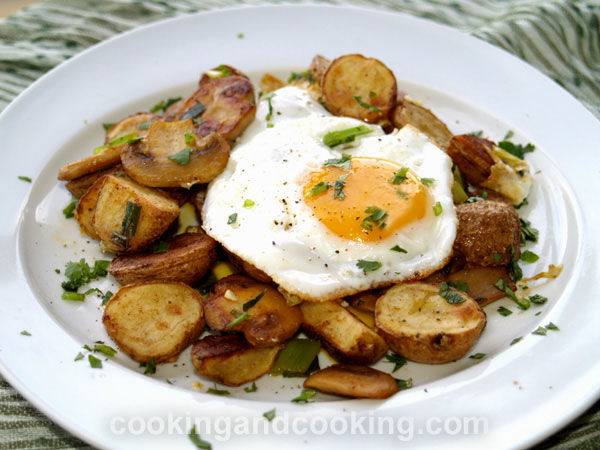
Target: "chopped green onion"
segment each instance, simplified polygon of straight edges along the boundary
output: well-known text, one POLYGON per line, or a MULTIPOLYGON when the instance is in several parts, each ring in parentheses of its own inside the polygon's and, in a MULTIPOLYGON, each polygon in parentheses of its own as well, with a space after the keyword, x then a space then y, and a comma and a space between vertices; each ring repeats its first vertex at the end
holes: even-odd
POLYGON ((409 170, 408 167, 404 167, 400 169, 399 169, 392 179, 388 180, 388 182, 395 185, 403 183, 407 178, 406 176, 409 170))
POLYGON ((110 291, 107 291, 102 298, 102 306, 105 306, 113 295, 114 294, 110 291))
POLYGON ((18 179, 26 182, 31 183, 32 181, 33 180, 29 177, 25 176, 18 176, 18 179))
POLYGON ((161 241, 153 247, 153 253, 156 254, 164 253, 169 249, 170 245, 169 243, 164 241, 161 241))
POLYGON ((257 387, 255 383, 254 381, 250 387, 245 387, 244 390, 247 393, 252 393, 257 391, 257 387))
POLYGON ((514 339, 513 339, 510 344, 511 346, 519 342, 523 339, 523 337, 519 337, 514 339))
POLYGON ((275 92, 270 92, 262 97, 262 99, 267 101, 268 103, 268 112, 266 116, 265 117, 266 121, 270 121, 272 117, 273 112, 272 99, 275 95, 275 92))
POLYGON ((151 375, 156 373, 156 366, 155 357, 151 357, 153 358, 149 361, 141 364, 142 367, 145 367, 144 374, 147 375, 151 375))
POLYGON ((231 394, 230 391, 226 390, 221 390, 216 387, 216 383, 214 387, 215 388, 209 388, 207 391, 207 393, 220 396, 227 396, 231 394))
POLYGON ((357 136, 359 136, 373 132, 374 130, 364 125, 359 126, 342 130, 330 132, 325 135, 323 139, 324 144, 331 148, 341 144, 353 142, 357 136))
POLYGON ((275 408, 273 409, 268 411, 264 413, 263 412, 263 417, 265 417, 268 421, 272 421, 274 418, 276 414, 276 410, 275 408))
POLYGON ((191 429, 188 435, 188 436, 190 440, 198 449, 205 450, 212 450, 212 445, 208 442, 201 439, 196 430, 196 425, 194 425, 191 429))
POLYGON ((319 341, 310 339, 294 339, 287 342, 285 346, 279 353, 270 372, 271 375, 280 375, 285 373, 306 374, 310 369, 311 365, 318 355, 322 346, 319 341))
POLYGON ((165 111, 172 105, 177 102, 181 100, 181 96, 176 98, 169 98, 166 102, 163 100, 153 106, 149 111, 151 113, 156 113, 161 110, 164 112, 165 111))
POLYGON ((237 325, 245 321, 250 319, 251 317, 249 314, 245 313, 240 313, 236 310, 232 310, 231 312, 236 318, 225 326, 225 330, 232 328, 237 325))
POLYGON ((519 298, 515 293, 510 287, 508 283, 504 278, 500 278, 494 285, 498 290, 502 291, 516 303, 520 309, 527 310, 530 306, 530 300, 526 298, 519 298))
POLYGON ((413 382, 412 378, 410 378, 406 380, 401 379, 397 379, 395 380, 399 389, 401 390, 408 389, 413 387, 413 382))
POLYGON ((26 336, 32 336, 31 333, 30 333, 26 330, 24 330, 20 332, 21 335, 26 336))
POLYGON ((91 367, 96 369, 100 369, 104 366, 102 366, 102 361, 94 356, 90 354, 89 356, 88 354, 88 360, 91 367))
POLYGON ((482 353, 475 353, 477 354, 470 355, 469 358, 471 359, 480 360, 486 357, 486 354, 482 353))
POLYGON ((547 329, 541 326, 540 325, 537 329, 532 332, 532 334, 537 335, 546 336, 547 332, 547 329))
POLYGON ((62 212, 66 218, 70 218, 74 217, 74 213, 77 207, 78 203, 78 199, 74 198, 72 198, 71 202, 64 208, 62 212))
POLYGON ((387 354, 385 357, 387 361, 395 364, 394 369, 393 367, 392 373, 398 370, 402 367, 407 364, 407 360, 405 358, 394 353, 390 354, 392 355, 387 354))
POLYGON ((74 359, 74 361, 78 361, 83 359, 84 357, 83 353, 79 352, 74 359))
POLYGON ((380 109, 368 104, 361 100, 361 96, 355 96, 354 98, 359 105, 366 109, 375 113, 381 113, 381 111, 380 109))
POLYGON ((318 195, 323 193, 327 191, 331 186, 328 182, 319 182, 319 183, 311 188, 305 195, 305 197, 310 197, 318 195))
POLYGON ((103 354, 108 357, 113 357, 117 352, 118 351, 108 345, 102 344, 98 344, 94 346, 93 351, 95 352, 99 352, 103 354))
POLYGON ((545 326, 546 329, 554 331, 558 331, 560 330, 558 326, 557 326, 551 322, 545 326))
POLYGON ((80 301, 84 301, 85 299, 85 294, 81 293, 66 291, 64 293, 63 291, 61 298, 64 300, 80 301))
POLYGON ((430 187, 435 181, 435 179, 433 178, 421 178, 421 183, 426 187, 430 187))
POLYGON ((243 304, 243 311, 245 312, 257 304, 260 299, 264 296, 267 290, 266 287, 264 290, 253 299, 243 304))
POLYGON ((168 159, 180 165, 187 165, 190 161, 190 157, 193 150, 192 148, 187 147, 173 155, 169 156, 168 155, 168 159))

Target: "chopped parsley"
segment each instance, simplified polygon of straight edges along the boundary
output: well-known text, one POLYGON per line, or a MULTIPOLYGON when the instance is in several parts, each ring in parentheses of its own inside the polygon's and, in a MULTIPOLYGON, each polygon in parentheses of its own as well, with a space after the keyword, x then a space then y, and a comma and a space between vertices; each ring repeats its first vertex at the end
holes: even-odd
POLYGON ((505 139, 505 140, 499 142, 497 146, 504 150, 522 160, 523 160, 526 153, 532 152, 535 150, 535 146, 529 143, 524 146, 520 144, 516 144, 512 142, 505 139))
POLYGON ((202 114, 206 109, 206 108, 202 103, 198 102, 184 113, 180 116, 179 120, 194 119, 202 114))
POLYGON ((313 82, 314 80, 309 70, 306 70, 306 71, 299 73, 292 72, 287 81, 288 84, 292 82, 293 81, 305 79, 309 81, 309 82, 313 82))
POLYGON ((397 245, 393 246, 395 247, 390 248, 391 251, 395 251, 401 253, 409 253, 405 249, 400 247, 397 245))
POLYGON ((108 272, 107 271, 110 261, 106 260, 96 260, 92 269, 83 258, 78 262, 69 262, 67 265, 64 273, 68 280, 63 282, 61 285, 64 290, 70 292, 77 292, 78 288, 95 279, 106 276, 108 272))
POLYGON ((439 216, 442 213, 443 209, 441 204, 438 200, 433 207, 433 211, 435 215, 435 216, 439 216))
POLYGON ((113 147, 121 145, 130 144, 140 141, 142 138, 138 137, 137 133, 133 132, 131 133, 125 134, 117 137, 110 141, 108 144, 101 146, 95 148, 93 153, 98 154, 110 147, 113 147))
POLYGON ((443 281, 440 285, 439 295, 445 299, 448 303, 453 304, 458 304, 466 301, 464 297, 452 290, 450 285, 443 281))
POLYGON ((353 142, 357 136, 365 135, 372 132, 374 130, 364 125, 342 130, 330 132, 325 135, 323 139, 324 144, 331 148, 332 148, 338 145, 353 142))
POLYGON ((524 338, 522 337, 518 337, 514 339, 513 339, 510 344, 511 346, 519 342, 524 338))
POLYGON ((426 187, 430 187, 435 181, 435 179, 433 178, 421 178, 421 183, 426 187))
POLYGON ((240 39, 244 38, 245 34, 244 36, 244 33, 241 33, 241 32, 237 34, 237 38, 240 39))
POLYGON ((198 449, 205 450, 212 450, 212 445, 208 442, 201 439, 196 430, 196 425, 194 425, 191 429, 188 435, 188 436, 190 440, 198 449))
POLYGON ((297 397, 291 400, 292 402, 299 403, 308 403, 310 399, 314 397, 316 395, 317 391, 313 389, 303 389, 300 395, 297 397))
POLYGON ((467 292, 468 288, 468 284, 466 282, 460 281, 459 281, 455 283, 451 281, 449 281, 447 282, 449 286, 463 292, 467 292))
POLYGON ((276 409, 275 408, 273 409, 268 411, 263 414, 263 418, 264 416, 268 421, 272 421, 275 417, 276 413, 276 409))
POLYGON ((257 387, 255 383, 254 381, 250 387, 245 387, 244 390, 247 393, 252 393, 257 391, 257 387))
POLYGON ((395 185, 403 183, 407 178, 406 176, 409 170, 407 167, 402 167, 404 168, 399 169, 392 179, 388 180, 388 182, 395 185))
POLYGON ((84 357, 83 353, 79 352, 74 359, 74 361, 78 361, 83 359, 84 357))
POLYGON ((558 331, 560 330, 558 326, 557 326, 551 322, 550 323, 545 326, 545 327, 547 330, 558 331))
POLYGON ((471 359, 480 360, 486 357, 486 354, 484 353, 475 353, 477 354, 470 355, 469 358, 471 359))
POLYGON ((334 199, 340 200, 340 201, 344 199, 346 195, 343 191, 343 190, 345 183, 346 178, 351 174, 349 173, 346 174, 339 177, 334 183, 334 199))
POLYGON ((115 125, 115 123, 103 123, 102 125, 104 130, 107 131, 115 125))
POLYGON ((359 105, 366 109, 375 113, 381 113, 381 111, 380 109, 368 104, 363 101, 362 102, 361 96, 355 96, 354 98, 359 105))
POLYGON ((522 279, 523 274, 521 268, 518 263, 518 261, 515 257, 515 251, 513 245, 509 246, 509 251, 510 261, 508 267, 509 274, 512 280, 516 282, 522 279))
POLYGON ((494 263, 498 263, 502 260, 502 256, 504 256, 500 253, 494 252, 493 255, 493 259, 494 263))
POLYGON ((145 368, 144 373, 146 375, 151 375, 156 373, 156 366, 155 357, 151 357, 153 358, 150 361, 143 363, 140 364, 140 367, 144 367, 145 368))
POLYGON ((32 336, 31 333, 30 333, 26 330, 24 330, 20 332, 21 335, 26 336, 32 336))
POLYGON ((525 219, 520 218, 521 232, 521 244, 524 246, 527 240, 537 242, 539 235, 539 231, 531 226, 531 222, 525 219))
POLYGON ((371 91, 369 93, 369 97, 372 98, 376 96, 377 94, 375 92, 371 91))
POLYGON ((338 167, 348 170, 350 169, 351 165, 351 155, 344 153, 342 153, 342 157, 337 159, 329 159, 322 165, 325 167, 331 166, 338 167))
POLYGON ((548 298, 539 294, 535 294, 535 295, 529 297, 530 302, 536 304, 543 304, 547 302, 548 298))
POLYGON ((500 306, 497 310, 499 314, 500 314, 503 316, 507 316, 512 314, 512 311, 509 309, 502 306, 500 306))
POLYGON ((100 369, 104 366, 102 366, 102 361, 91 354, 89 355, 88 356, 88 360, 91 367, 95 369, 100 369))
POLYGON ((273 128, 274 126, 274 124, 272 123, 267 123, 266 127, 269 128, 273 128))
POLYGON ((186 132, 184 135, 186 145, 190 145, 194 143, 195 143, 195 138, 193 134, 189 132, 186 132))
POLYGON ((368 272, 375 271, 381 268, 382 267, 382 263, 378 261, 359 260, 356 265, 359 269, 362 269, 365 274, 368 272))
POLYGON ((255 204, 255 202, 254 201, 250 199, 246 199, 243 204, 243 207, 246 208, 250 208, 254 206, 255 204))
POLYGON ((102 306, 105 306, 113 295, 114 294, 110 291, 107 291, 102 298, 102 306))
POLYGON ((475 137, 482 137, 483 135, 483 130, 476 130, 478 131, 473 131, 469 133, 468 134, 475 137))
POLYGON ((108 357, 113 357, 117 352, 118 351, 109 346, 102 343, 98 344, 96 344, 93 349, 94 352, 98 352, 103 354, 108 357))
POLYGON ((228 217, 227 224, 232 225, 230 224, 234 224, 237 220, 238 213, 233 213, 228 217))
POLYGON ((267 101, 268 105, 268 112, 265 118, 266 121, 270 121, 272 117, 273 111, 272 100, 275 95, 275 92, 271 92, 265 95, 264 95, 262 99, 267 101))
POLYGON ((78 203, 78 199, 77 199, 73 197, 71 201, 62 211, 66 219, 67 218, 72 218, 74 217, 74 213, 77 207, 78 203))
POLYGON ((525 298, 519 298, 511 288, 507 281, 503 278, 500 278, 494 285, 497 289, 503 292, 516 303, 519 308, 525 310, 529 309, 531 303, 529 299, 525 298))
POLYGON ((31 183, 32 181, 33 180, 29 177, 25 176, 18 176, 18 179, 26 182, 31 183))
POLYGON ((406 380, 400 379, 395 379, 396 382, 399 389, 401 390, 408 389, 413 387, 413 382, 412 378, 410 378, 406 380))
POLYGON ((547 330, 545 327, 539 326, 537 329, 532 332, 532 334, 537 335, 546 336, 547 334, 547 330))
POLYGON ((155 254, 159 254, 164 253, 169 249, 170 245, 169 243, 164 241, 160 241, 159 243, 153 246, 153 253, 155 254))
POLYGON ((168 157, 168 159, 180 165, 187 165, 190 161, 190 156, 193 149, 188 147, 186 147, 177 153, 168 157))
POLYGON ((539 258, 539 256, 533 252, 527 250, 523 252, 522 252, 520 256, 520 259, 525 262, 531 263, 536 262, 539 258))
POLYGON ((264 296, 267 290, 265 289, 253 299, 243 304, 243 311, 245 312, 257 304, 260 299, 264 296))
POLYGON ((407 360, 403 357, 394 353, 390 355, 389 354, 385 355, 385 357, 387 361, 395 364, 394 369, 393 367, 392 373, 396 371, 402 367, 407 364, 407 360))
POLYGON ((167 101, 163 100, 153 106, 149 111, 151 113, 157 113, 157 112, 162 110, 163 112, 167 109, 172 105, 182 99, 181 97, 177 97, 175 98, 169 98, 167 101))
POLYGON ((331 186, 328 182, 319 182, 319 183, 311 188, 305 195, 305 197, 310 197, 318 195, 323 193, 327 191, 331 186))
POLYGON ((216 383, 214 386, 214 388, 209 388, 207 391, 207 393, 220 396, 226 396, 230 395, 230 391, 226 390, 221 390, 216 387, 216 383))
POLYGON ((374 225, 381 229, 383 229, 386 225, 385 219, 387 218, 387 211, 384 210, 376 206, 370 206, 364 211, 369 215, 364 218, 360 226, 368 230, 372 230, 374 225))

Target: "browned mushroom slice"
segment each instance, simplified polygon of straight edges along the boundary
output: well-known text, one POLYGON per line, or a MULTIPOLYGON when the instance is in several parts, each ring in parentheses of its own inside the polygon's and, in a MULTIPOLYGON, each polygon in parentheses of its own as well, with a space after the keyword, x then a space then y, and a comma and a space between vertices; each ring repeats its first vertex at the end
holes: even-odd
POLYGON ((141 112, 126 117, 115 124, 106 131, 105 140, 105 144, 108 144, 112 141, 122 136, 135 133, 137 137, 143 137, 147 134, 150 124, 155 121, 161 120, 160 116, 154 114, 141 112))

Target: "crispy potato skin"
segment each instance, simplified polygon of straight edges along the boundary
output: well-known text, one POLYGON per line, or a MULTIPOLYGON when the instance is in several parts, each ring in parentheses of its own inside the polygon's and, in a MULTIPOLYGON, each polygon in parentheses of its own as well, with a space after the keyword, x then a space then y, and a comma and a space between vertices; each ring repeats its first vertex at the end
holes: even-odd
POLYGON ((79 200, 74 214, 75 218, 79 224, 82 231, 93 239, 98 240, 100 239, 93 225, 93 220, 99 196, 105 181, 107 177, 101 177, 96 180, 79 200))
POLYGON ((206 234, 192 233, 185 233, 164 240, 170 245, 165 253, 155 253, 151 250, 140 254, 118 256, 111 261, 108 270, 121 285, 154 281, 170 282, 174 281, 192 285, 201 280, 216 260, 217 253, 216 248, 216 241, 206 234))
POLYGON ((459 223, 454 248, 456 256, 463 257, 467 263, 480 266, 505 266, 511 262, 510 253, 511 245, 514 250, 514 258, 518 260, 520 253, 520 222, 515 208, 503 202, 485 200, 477 202, 460 204, 455 207, 459 223), (494 259, 495 254, 501 255, 500 259, 494 259))
POLYGON ((348 54, 340 57, 332 61, 328 67, 322 79, 322 94, 327 108, 333 115, 353 117, 371 123, 386 119, 396 104, 397 90, 396 79, 392 71, 379 60, 372 58, 367 58, 359 54, 348 54), (356 97, 360 97, 363 102, 369 105, 374 109, 367 109, 358 102, 356 97))
POLYGON ((195 184, 207 183, 221 173, 225 167, 229 158, 230 146, 224 138, 216 133, 204 138, 196 138, 194 142, 190 144, 186 143, 186 133, 193 133, 194 127, 191 119, 175 122, 155 122, 150 127, 147 137, 141 141, 126 145, 121 154, 121 160, 125 170, 130 177, 141 184, 152 187, 168 188, 181 187, 188 189, 195 184), (189 163, 182 165, 168 158, 178 153, 185 148, 191 148, 189 163))
POLYGON ((205 326, 201 297, 196 290, 182 283, 170 283, 154 282, 133 284, 123 287, 111 298, 106 306, 102 320, 108 334, 117 343, 121 350, 138 362, 150 362, 153 357, 156 363, 171 361, 178 356, 180 352, 200 336, 205 326))
POLYGON ((104 243, 107 249, 119 253, 126 253, 138 251, 157 239, 163 234, 179 215, 179 208, 176 202, 146 187, 140 185, 126 178, 109 175, 104 178, 104 182, 99 193, 93 218, 92 225, 98 236, 104 243), (129 247, 123 248, 110 240, 115 231, 120 232, 122 225, 125 209, 128 202, 132 202, 142 206, 135 234, 129 238, 129 247))
POLYGON ((387 351, 388 347, 383 339, 360 320, 335 301, 329 302, 304 302, 299 305, 303 315, 302 329, 309 336, 320 340, 325 349, 338 361, 350 364, 372 364, 381 358, 387 351))
POLYGON ((181 110, 180 118, 189 110, 197 104, 202 103, 207 109, 201 114, 202 122, 195 127, 195 133, 200 136, 207 136, 213 132, 221 135, 229 140, 235 140, 247 127, 254 119, 256 111, 256 106, 254 102, 254 90, 252 84, 245 76, 233 75, 214 79, 207 77, 201 79, 199 88, 185 103, 181 110))
POLYGON ((241 275, 232 275, 218 281, 213 288, 214 294, 205 301, 204 306, 208 325, 215 331, 235 331, 243 333, 250 344, 257 347, 268 347, 285 342, 295 334, 302 322, 302 315, 298 306, 289 306, 282 295, 272 286, 261 283, 241 275), (235 320, 236 316, 232 314, 232 310, 242 313, 244 304, 260 295, 263 291, 265 292, 260 300, 245 312, 250 315, 250 319, 242 322, 228 329, 227 325, 235 320))
POLYGON ((138 137, 144 137, 147 133, 147 129, 139 129, 140 125, 147 123, 147 122, 161 120, 160 116, 150 113, 140 112, 128 116, 118 122, 106 131, 105 138, 105 144, 108 144, 112 140, 121 136, 132 133, 136 133, 138 137))
POLYGON ((354 398, 361 398, 384 399, 389 397, 399 391, 396 381, 391 375, 369 367, 353 365, 336 364, 316 372, 308 377, 304 383, 304 388, 309 388, 316 389, 322 392, 354 398))
POLYGON ((379 289, 375 289, 361 292, 348 297, 345 300, 353 307, 362 311, 369 312, 374 312, 377 299, 381 296, 383 292, 379 289))
POLYGON ((398 284, 387 291, 376 303, 375 318, 377 328, 393 351, 410 360, 423 363, 438 364, 454 361, 464 356, 477 341, 486 323, 485 313, 475 301, 465 293, 454 290, 466 300, 462 303, 452 305, 439 295, 439 287, 421 282, 398 284))
POLYGON ((228 386, 239 386, 245 383, 253 381, 270 371, 277 355, 283 347, 282 345, 259 348, 254 348, 239 335, 222 335, 218 336, 207 336, 195 343, 192 348, 192 362, 197 373, 210 379, 228 386))
POLYGON ((202 210, 205 200, 207 192, 207 185, 201 184, 197 184, 199 185, 194 185, 190 191, 190 203, 194 206, 196 214, 197 221, 201 224, 202 222, 202 210))
POLYGON ((121 150, 125 146, 121 145, 120 146, 110 147, 99 153, 68 164, 59 170, 58 178, 59 180, 68 181, 114 166, 120 163, 121 150))
POLYGON ((493 149, 494 143, 486 139, 479 137, 465 134, 452 137, 447 147, 447 152, 453 161, 459 168, 464 178, 473 185, 478 186, 489 178, 491 174, 491 168, 495 163, 489 152, 493 149))
POLYGON ((256 280, 263 283, 272 283, 271 277, 261 270, 257 268, 251 264, 245 261, 229 250, 225 249, 229 261, 238 271, 246 273, 247 275, 256 280))
POLYGON ((401 128, 409 124, 417 128, 424 133, 439 147, 444 150, 447 148, 453 135, 444 123, 428 109, 424 107, 404 96, 394 109, 391 115, 391 121, 395 127, 401 128))

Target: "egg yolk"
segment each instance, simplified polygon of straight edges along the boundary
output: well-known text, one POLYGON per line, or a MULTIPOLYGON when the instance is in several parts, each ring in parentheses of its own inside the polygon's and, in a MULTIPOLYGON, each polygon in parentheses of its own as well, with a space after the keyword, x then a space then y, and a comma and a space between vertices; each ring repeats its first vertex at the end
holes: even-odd
POLYGON ((362 242, 370 242, 384 239, 406 226, 425 216, 427 205, 427 193, 419 178, 412 172, 392 161, 367 157, 352 157, 349 170, 334 166, 325 166, 311 173, 304 185, 303 191, 306 204, 312 209, 314 216, 336 235, 351 240, 362 242))

